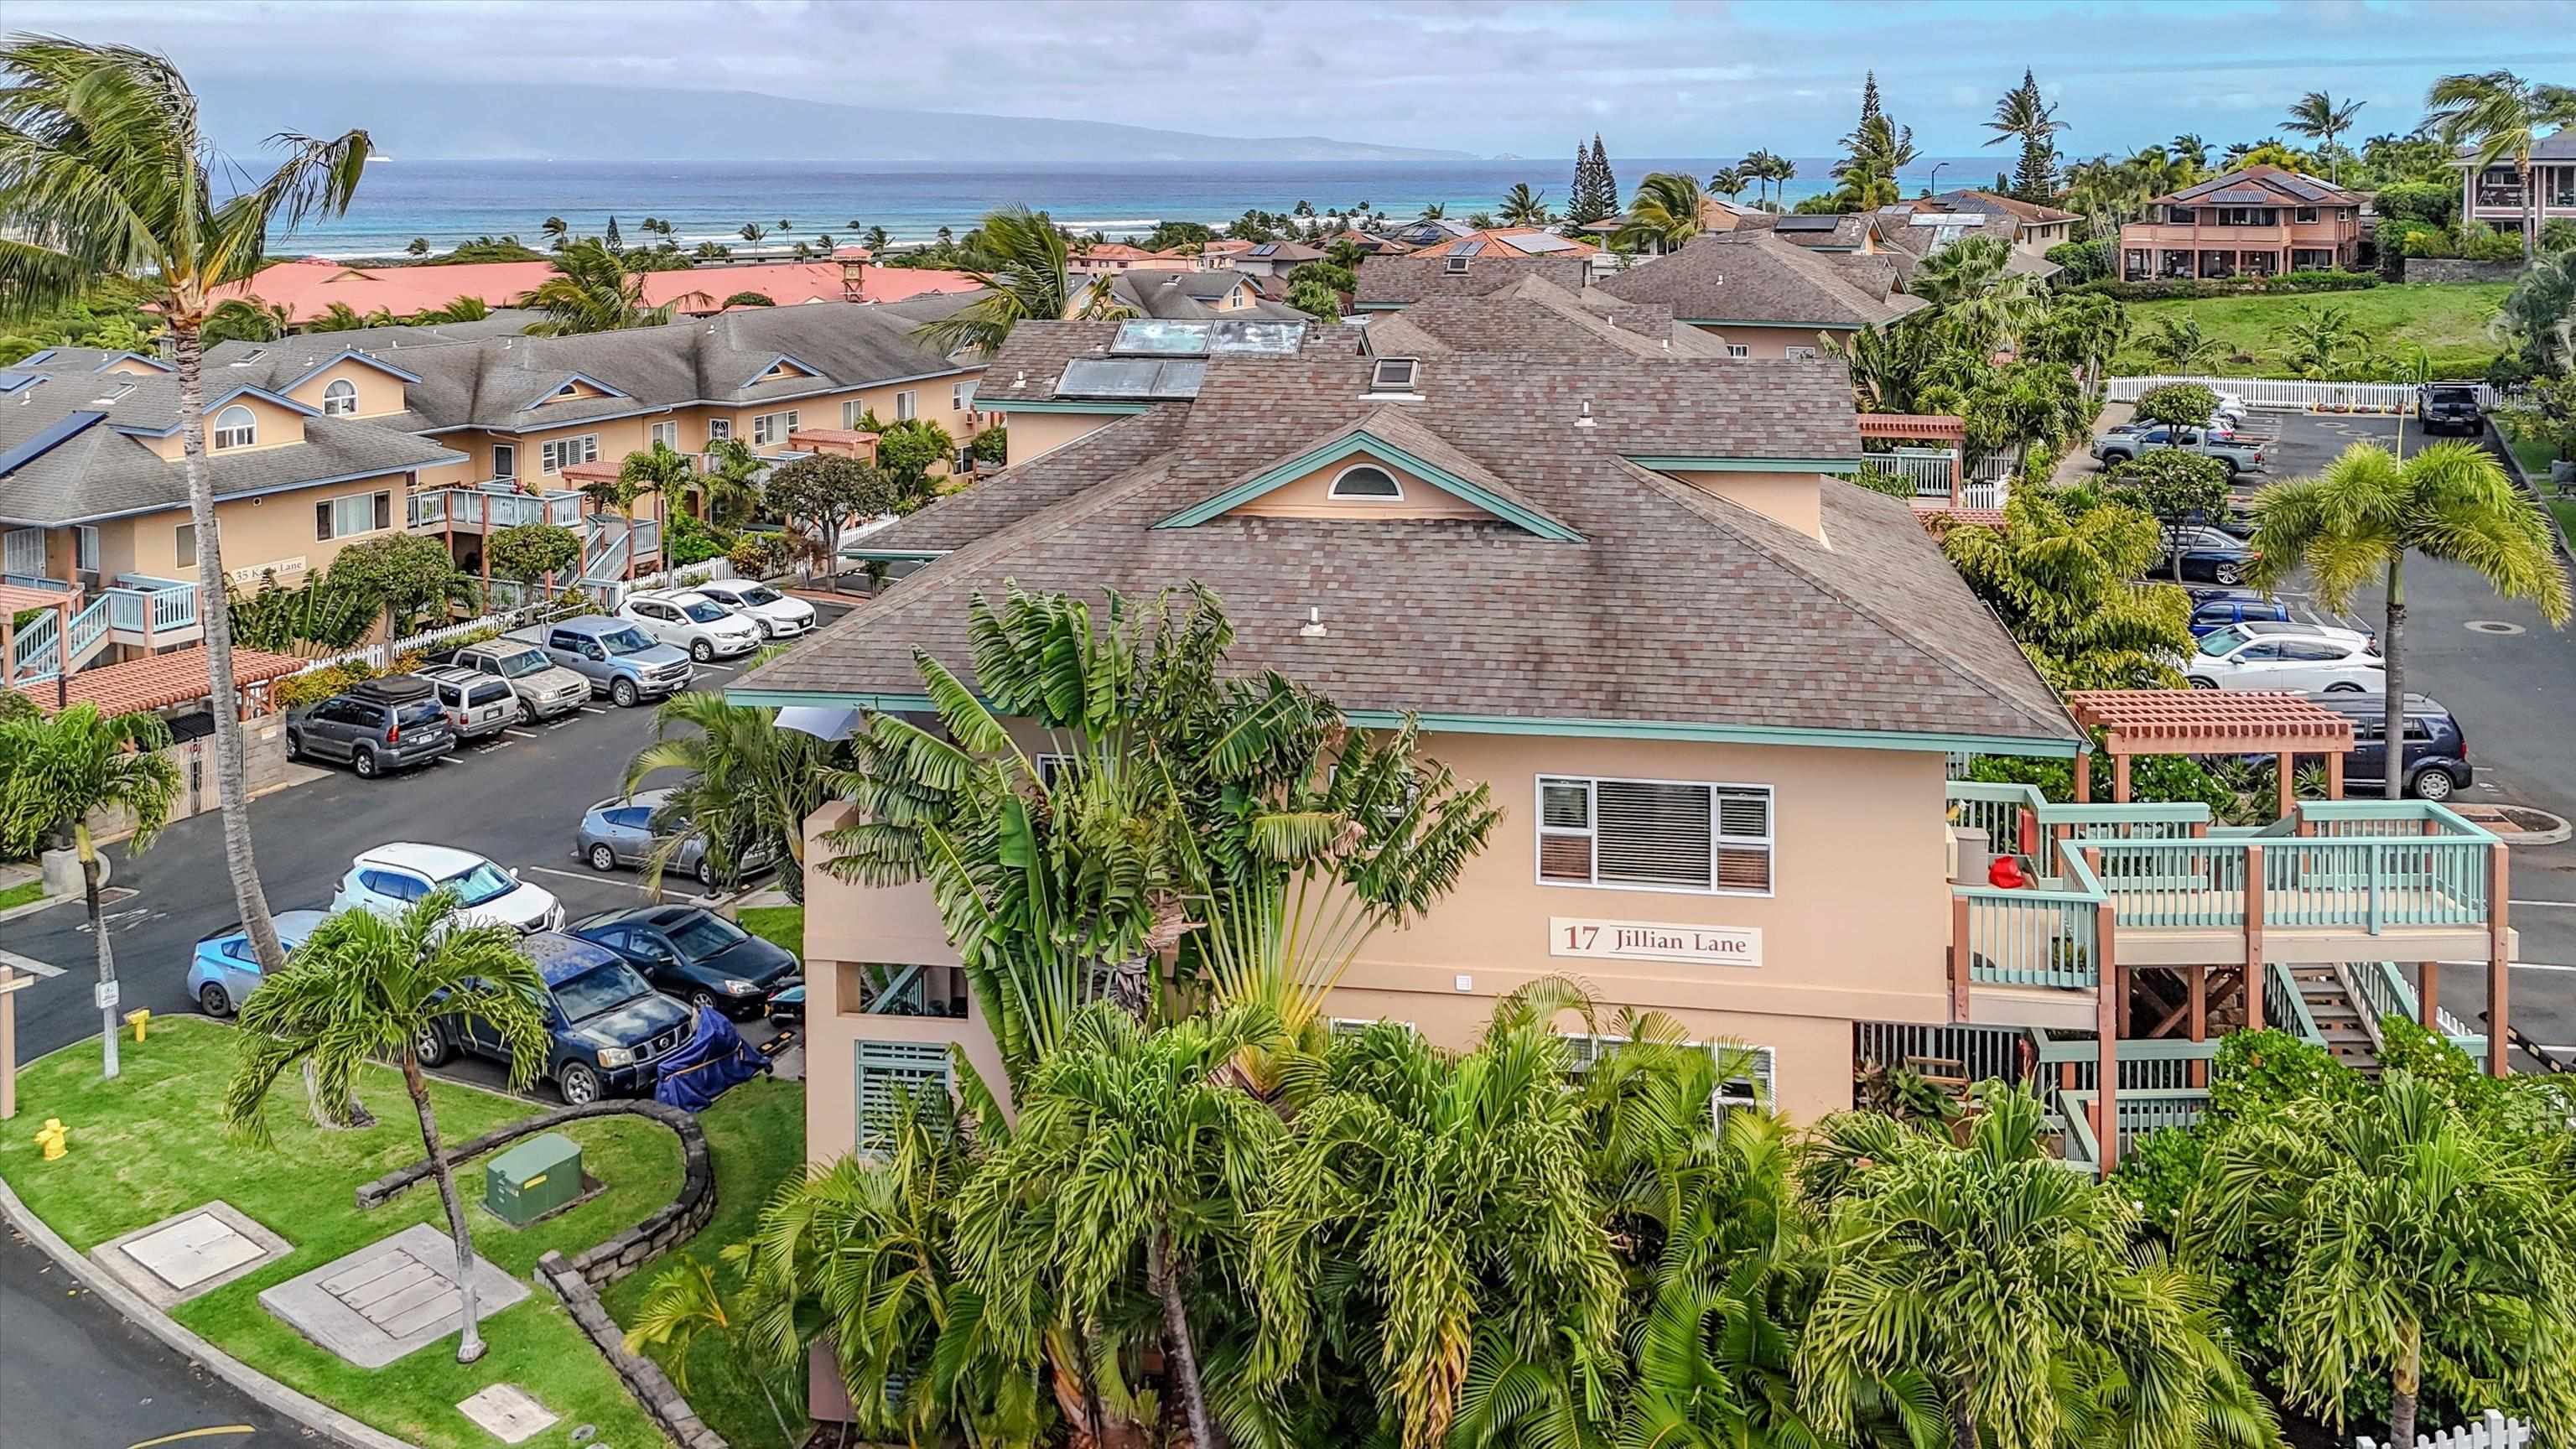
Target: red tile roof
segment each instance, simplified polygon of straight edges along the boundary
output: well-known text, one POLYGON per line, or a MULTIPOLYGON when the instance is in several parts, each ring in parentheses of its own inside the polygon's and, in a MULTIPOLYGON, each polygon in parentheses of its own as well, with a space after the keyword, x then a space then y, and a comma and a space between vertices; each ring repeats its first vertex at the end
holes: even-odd
MULTIPOLYGON (((204 699, 210 694, 205 649, 199 646, 78 672, 70 677, 66 691, 69 704, 91 703, 108 715, 154 710, 204 699)), ((300 672, 310 662, 296 657, 236 648, 232 655, 237 686, 259 684, 300 672)), ((54 711, 56 692, 51 681, 20 687, 46 713, 54 711)))
MULTIPOLYGON (((462 295, 476 296, 494 308, 518 302, 552 275, 551 263, 539 261, 363 267, 309 258, 270 265, 248 280, 216 290, 213 302, 244 296, 288 308, 290 321, 298 324, 322 316, 337 301, 364 315, 382 309, 403 317, 444 305, 462 295)), ((708 267, 643 274, 644 301, 652 307, 677 302, 685 313, 720 311, 724 297, 754 291, 781 305, 846 300, 842 263, 836 260, 708 267)), ((862 272, 860 301, 891 302, 926 294, 977 291, 979 284, 966 273, 945 270, 870 266, 862 272)))

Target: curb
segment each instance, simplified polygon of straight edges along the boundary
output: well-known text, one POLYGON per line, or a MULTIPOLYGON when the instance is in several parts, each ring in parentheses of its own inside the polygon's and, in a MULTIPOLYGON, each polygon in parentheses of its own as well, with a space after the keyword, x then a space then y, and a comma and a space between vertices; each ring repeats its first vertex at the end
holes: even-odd
POLYGON ((25 1206, 4 1178, 0 1178, 0 1218, 39 1246, 73 1278, 115 1308, 124 1318, 267 1408, 348 1449, 417 1449, 409 1442, 392 1437, 272 1379, 216 1348, 95 1267, 25 1206))
POLYGON ((33 902, 26 903, 0 911, 0 923, 4 923, 45 910, 73 902, 81 897, 69 893, 56 896, 43 896, 33 902))
POLYGON ((2564 843, 2576 836, 2576 827, 2567 819, 2533 806, 2483 801, 2471 803, 2475 806, 2490 809, 2508 809, 2547 817, 2558 822, 2554 828, 2528 831, 2511 828, 2510 822, 2500 822, 2471 817, 2473 822, 2488 830, 2509 846, 2516 848, 2543 847, 2564 843))

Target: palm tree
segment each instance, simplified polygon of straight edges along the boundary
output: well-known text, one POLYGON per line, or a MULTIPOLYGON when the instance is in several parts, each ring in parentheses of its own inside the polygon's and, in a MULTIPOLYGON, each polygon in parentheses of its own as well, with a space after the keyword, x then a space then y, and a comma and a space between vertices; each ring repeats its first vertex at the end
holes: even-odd
POLYGON ((631 271, 619 253, 598 239, 582 238, 570 242, 551 260, 552 274, 520 302, 545 316, 525 330, 531 336, 569 336, 667 324, 674 313, 674 303, 651 307, 643 301, 643 273, 631 271))
POLYGON ((443 1020, 469 1015, 501 1043, 511 1088, 524 1091, 546 1064, 551 1039, 541 1008, 546 988, 510 926, 462 918, 456 891, 443 886, 391 918, 361 908, 336 913, 319 924, 283 972, 272 973, 241 1008, 242 1052, 220 1108, 227 1128, 260 1145, 269 1141, 263 1105, 276 1080, 293 1064, 311 1061, 320 1101, 349 1101, 362 1065, 391 1058, 401 1071, 455 1245, 464 1324, 456 1360, 469 1364, 483 1356, 470 1232, 423 1072, 423 1048, 434 1060, 444 1055, 443 1020))
MULTIPOLYGON (((2325 607, 2340 611, 2365 582, 2384 580, 2385 739, 2403 739, 2405 593, 2403 567, 2410 552, 2468 567, 2485 578, 2500 596, 2527 600, 2555 627, 2564 627, 2571 613, 2570 585, 2539 507, 2516 488, 2493 456, 2475 444, 2453 441, 2432 444, 2401 463, 2373 442, 2355 442, 2316 478, 2292 480, 2266 487, 2255 501, 2257 526, 2248 546, 2259 552, 2248 582, 2270 590, 2303 565, 2310 571, 2325 607)), ((2403 797, 2405 770, 2386 769, 2388 799, 2403 797)))
POLYGON ((2568 1230, 2563 1163, 2555 1171, 2454 1107, 2429 1082, 2395 1069, 2359 1100, 2303 1099, 2274 1114, 2248 1116, 2220 1139, 2189 1202, 2185 1243, 2230 1248, 2263 1243, 2285 1268, 2275 1323, 2283 1386, 2290 1401, 2341 1423, 2345 1394, 2368 1376, 2385 1375, 2391 1394, 2389 1443, 2414 1444, 2421 1391, 2429 1383, 2464 1401, 2474 1392, 2546 1402, 2562 1424, 2576 1407, 2564 1370, 2576 1351, 2576 1245, 2568 1230))
POLYGON ((865 244, 874 252, 883 252, 889 245, 889 236, 882 224, 868 227, 865 244))
POLYGON ((648 1346, 664 1348, 674 1386, 687 1393, 687 1358, 699 1339, 711 1333, 728 1347, 724 1362, 742 1365, 761 1391, 781 1430, 783 1444, 793 1447, 796 1439, 765 1373, 740 1348, 753 1325, 729 1310, 717 1285, 713 1267, 699 1259, 681 1257, 654 1278, 623 1339, 628 1353, 640 1353, 648 1346))
POLYGON ((1678 250, 1703 231, 1702 210, 1705 202, 1696 177, 1686 173, 1655 173, 1644 177, 1628 210, 1629 220, 1613 236, 1614 243, 1628 247, 1652 247, 1658 252, 1678 250))
POLYGON ((2025 201, 2044 202, 2051 187, 2055 157, 2054 136, 2068 127, 2054 118, 2057 105, 2046 101, 2028 68, 2021 83, 2000 98, 1987 128, 1995 133, 1986 143, 1989 147, 2014 138, 2021 143, 2021 154, 2014 176, 2014 189, 2025 201))
POLYGON ((540 231, 558 248, 570 239, 569 225, 565 219, 558 215, 550 215, 541 224, 540 231))
POLYGON ((2467 147, 2473 177, 2510 156, 2522 197, 2525 264, 2537 255, 2539 210, 2530 163, 2541 132, 2576 126, 2576 86, 2528 83, 2510 71, 2498 70, 2481 74, 2458 74, 2441 77, 2428 90, 2425 130, 2453 147, 2467 147))
POLYGON ((198 101, 166 57, 132 48, 21 35, 0 48, 0 65, 11 81, 0 93, 0 215, 8 218, 13 239, 0 243, 0 321, 50 310, 75 300, 104 277, 145 277, 172 342, 181 424, 181 462, 198 550, 199 606, 214 718, 225 860, 238 911, 264 971, 285 963, 257 872, 249 829, 242 732, 224 590, 226 577, 205 446, 202 330, 218 290, 252 276, 266 259, 273 230, 290 230, 308 216, 346 211, 372 145, 360 129, 326 141, 290 133, 274 138, 286 154, 267 176, 213 182, 211 171, 228 166, 198 132, 198 101))
POLYGON ((2338 106, 2326 91, 2311 91, 2292 106, 2284 125, 2285 130, 2317 140, 2329 159, 2331 181, 2339 185, 2340 149, 2335 146, 2335 137, 2352 127, 2358 112, 2368 103, 2349 100, 2338 106))
POLYGON ((2176 1275, 2132 1251, 2138 1214, 2124 1192, 2068 1172, 2047 1153, 2045 1109, 2030 1093, 1991 1082, 1978 1089, 1984 1110, 1958 1144, 1946 1132, 1860 1112, 1826 1119, 1806 1176, 1809 1191, 1827 1215, 1826 1269, 1797 1350, 1796 1375, 1804 1402, 1828 1438, 1852 1432, 1869 1386, 1897 1375, 1921 1374, 1938 1392, 1956 1449, 2045 1449, 2075 1435, 2074 1412, 2104 1380, 2120 1381, 2129 1432, 2103 1441, 2179 1445, 2201 1439, 2220 1403, 2259 1417, 2228 1426, 2221 1442, 2267 1445, 2273 1432, 2233 1355, 2207 1338, 2205 1292, 2176 1293, 2176 1275))
POLYGON ((1741 192, 1753 183, 1754 179, 1741 165, 1722 168, 1710 176, 1707 186, 1709 191, 1732 199, 1740 196, 1741 192))
POLYGON ((229 298, 211 310, 201 330, 201 341, 205 346, 232 340, 263 342, 281 339, 291 325, 291 311, 285 304, 264 304, 258 297, 229 298))
MULTIPOLYGON (((82 702, 49 717, 27 714, 0 721, 0 845, 10 857, 30 857, 68 836, 78 852, 100 986, 110 989, 117 980, 108 928, 102 918, 100 860, 88 821, 100 811, 129 811, 135 823, 128 854, 147 849, 167 821, 181 784, 177 764, 158 751, 170 741, 168 729, 156 715, 135 713, 103 717, 94 704, 82 702)), ((111 1004, 102 1008, 104 1077, 119 1076, 117 1013, 111 1004)))
POLYGON ((2196 133, 2178 133, 2165 148, 2182 172, 2176 179, 2178 185, 2188 185, 2197 180, 2199 174, 2208 164, 2208 143, 2196 133))
POLYGON ((2171 374, 2189 375, 2197 373, 2228 353, 2230 345, 2225 339, 2204 336, 2199 321, 2190 317, 2177 318, 2169 314, 2156 317, 2154 329, 2142 343, 2149 354, 2164 371, 2171 374))
POLYGON ((756 244, 769 234, 768 229, 756 223, 747 223, 736 233, 747 242, 756 244))
POLYGON ((2328 379, 2368 350, 2370 339, 2355 323, 2351 307, 2325 303, 2302 303, 2277 327, 2284 346, 2284 362, 2306 378, 2328 379))
POLYGON ((634 561, 631 543, 635 527, 634 504, 648 496, 667 499, 695 482, 695 466, 687 455, 679 453, 668 444, 657 440, 648 448, 630 453, 621 461, 619 473, 614 479, 600 479, 583 483, 580 490, 602 509, 615 508, 623 518, 625 535, 629 543, 627 566, 631 573, 634 561))
POLYGON ((407 254, 416 257, 425 257, 431 249, 430 244, 425 237, 414 237, 406 248, 407 254))
POLYGON ((1544 203, 1545 191, 1534 191, 1525 182, 1514 184, 1501 203, 1500 219, 1506 226, 1546 226, 1552 221, 1552 214, 1544 203))
POLYGON ((707 471, 693 473, 681 486, 682 495, 697 500, 705 520, 720 527, 735 528, 758 513, 762 502, 761 480, 770 466, 742 440, 729 438, 710 443, 705 453, 707 471))
POLYGON ((2576 360, 2576 250, 2540 258, 2525 270, 2489 325, 2490 336, 2519 340, 2524 356, 2541 373, 2562 376, 2576 360))
POLYGON ((477 321, 489 317, 492 309, 480 295, 460 294, 443 307, 424 314, 424 319, 433 323, 451 323, 477 321))
POLYGON ((1418 215, 1418 220, 1428 222, 1444 219, 1446 215, 1445 202, 1429 202, 1422 207, 1418 215))
POLYGON ((1134 316, 1133 310, 1117 300, 1106 276, 1078 286, 1068 271, 1066 242, 1049 218, 1022 205, 986 214, 980 228, 981 252, 999 259, 998 266, 968 273, 992 293, 912 333, 923 344, 951 352, 969 349, 989 358, 1019 320, 1117 320, 1134 316))
POLYGON ((775 708, 727 704, 719 693, 684 691, 657 705, 654 718, 656 741, 637 754, 626 771, 624 790, 630 797, 648 776, 665 769, 687 771, 663 811, 670 819, 686 823, 656 850, 647 865, 647 886, 658 891, 661 872, 683 842, 694 838, 704 843, 704 882, 718 885, 738 878, 744 858, 761 853, 781 861, 781 883, 793 899, 803 900, 805 858, 804 823, 832 798, 826 772, 844 763, 842 750, 813 735, 777 726, 775 708))

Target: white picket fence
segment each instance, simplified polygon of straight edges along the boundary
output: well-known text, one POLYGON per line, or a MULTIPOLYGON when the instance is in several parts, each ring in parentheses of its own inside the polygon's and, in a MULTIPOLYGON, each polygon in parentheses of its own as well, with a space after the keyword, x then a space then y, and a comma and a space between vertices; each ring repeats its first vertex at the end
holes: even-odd
MULTIPOLYGON (((2108 398, 2116 402, 2134 402, 2149 389, 2170 384, 2197 383, 2242 399, 2251 407, 2272 410, 2318 412, 2406 413, 2412 411, 2417 385, 2409 383, 2316 382, 2286 379, 2230 378, 2197 375, 2182 376, 2113 377, 2108 380, 2108 398)), ((2492 407, 2497 399, 2494 389, 2482 383, 2475 385, 2481 407, 2492 407)))
MULTIPOLYGON (((2507 1419, 2498 1412, 2489 1410, 2479 1423, 2416 1436, 2415 1449, 2528 1449, 2535 1443, 2535 1429, 2528 1421, 2507 1419)), ((2355 1440, 2356 1449, 2382 1449, 2371 1437, 2362 1436, 2355 1440)))
POLYGON ((534 620, 551 605, 539 604, 527 609, 505 614, 491 614, 425 631, 386 643, 378 643, 316 659, 306 664, 298 673, 308 673, 360 660, 377 669, 386 668, 391 659, 409 651, 426 649, 436 644, 487 628, 509 629, 534 620))

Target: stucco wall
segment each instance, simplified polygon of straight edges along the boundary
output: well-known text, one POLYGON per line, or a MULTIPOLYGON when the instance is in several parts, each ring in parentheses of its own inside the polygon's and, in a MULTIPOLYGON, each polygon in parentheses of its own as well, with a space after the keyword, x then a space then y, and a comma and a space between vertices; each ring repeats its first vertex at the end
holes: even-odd
POLYGON ((1119 420, 1116 414, 1073 414, 1030 412, 1010 412, 1008 416, 1007 466, 1017 466, 1119 420))
MULTIPOLYGON (((407 475, 395 473, 354 482, 220 501, 216 510, 228 572, 274 565, 280 582, 292 586, 325 566, 346 545, 402 529, 406 520, 407 475), (389 491, 391 529, 326 541, 316 539, 315 505, 330 499, 389 491)), ((133 572, 185 580, 197 578, 195 566, 177 561, 177 529, 190 521, 185 506, 102 525, 102 561, 114 572, 133 572)))
POLYGON ((1823 539, 1820 502, 1824 476, 1812 473, 1782 473, 1678 471, 1671 476, 1759 513, 1811 537, 1823 539))
POLYGON ((1821 353, 1821 332, 1813 328, 1698 324, 1700 329, 1728 343, 1747 346, 1750 359, 1777 359, 1786 357, 1789 347, 1816 348, 1821 353))
POLYGON ((399 379, 351 358, 334 364, 290 391, 287 395, 317 411, 322 411, 326 391, 336 381, 348 381, 356 391, 357 412, 351 416, 366 418, 399 413, 405 408, 405 384, 399 379))
POLYGON ((1419 519, 1481 518, 1490 516, 1482 508, 1394 466, 1364 455, 1343 459, 1288 482, 1230 510, 1243 515, 1286 518, 1419 519), (1329 492, 1337 476, 1361 466, 1378 468, 1395 479, 1403 496, 1389 499, 1333 499, 1329 492))
POLYGON ((2412 284, 2456 284, 2513 281, 2521 274, 2522 264, 2518 261, 2486 262, 2455 258, 2404 258, 2404 282, 2412 284))

